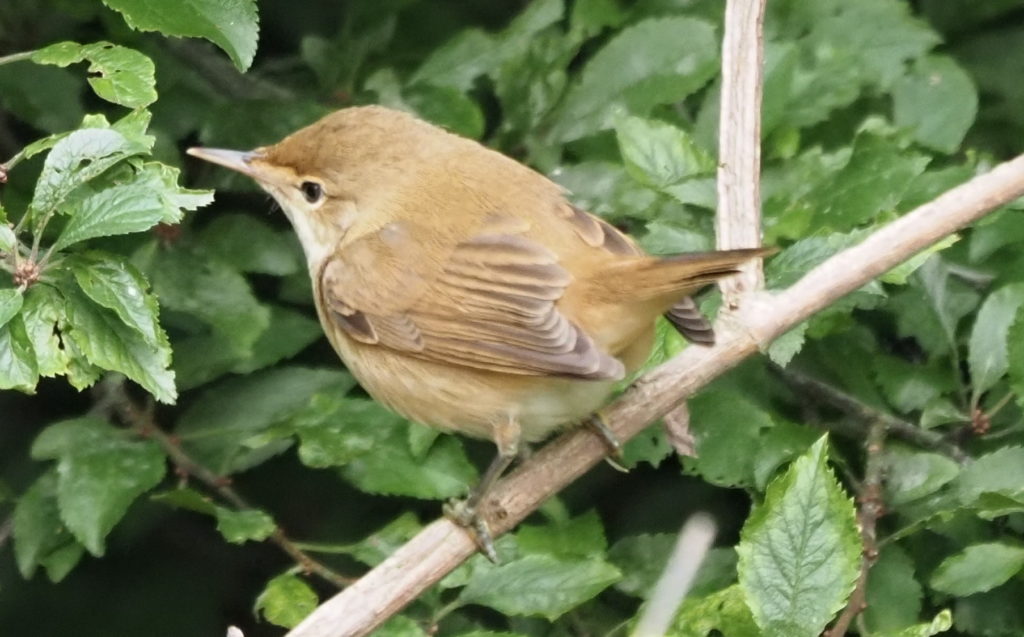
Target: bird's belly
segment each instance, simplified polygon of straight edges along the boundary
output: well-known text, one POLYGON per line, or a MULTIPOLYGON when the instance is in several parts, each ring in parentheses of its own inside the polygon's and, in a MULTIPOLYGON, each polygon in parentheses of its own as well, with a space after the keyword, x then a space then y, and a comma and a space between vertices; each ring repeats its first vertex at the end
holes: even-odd
POLYGON ((410 420, 443 430, 493 440, 495 426, 513 417, 521 427, 523 442, 534 442, 544 439, 555 430, 578 423, 601 406, 613 389, 613 381, 591 381, 494 373, 456 366, 445 366, 395 353, 375 350, 371 359, 363 358, 358 345, 341 355, 343 360, 366 391, 378 401, 410 420))

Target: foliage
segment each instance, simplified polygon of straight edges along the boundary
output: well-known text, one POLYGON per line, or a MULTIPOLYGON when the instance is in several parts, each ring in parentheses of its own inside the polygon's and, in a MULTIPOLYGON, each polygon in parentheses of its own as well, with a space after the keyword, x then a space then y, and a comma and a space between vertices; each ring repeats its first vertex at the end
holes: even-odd
MULTIPOLYGON (((301 251, 286 223, 249 184, 219 169, 184 160, 182 150, 193 144, 245 149, 272 142, 337 107, 373 102, 405 109, 527 162, 567 188, 573 201, 631 232, 648 251, 665 254, 713 247, 722 3, 718 0, 535 0, 519 4, 410 0, 293 3, 244 0, 8 0, 0 18, 0 200, 0 389, 0 539, 0 620, 11 634, 221 634, 228 623, 244 625, 247 635, 281 635, 333 591, 336 580, 293 560, 298 552, 352 578, 379 562, 476 481, 490 448, 408 423, 366 398, 320 336, 301 251)), ((690 401, 690 429, 697 457, 677 458, 657 426, 626 446, 629 476, 598 468, 498 543, 500 565, 474 556, 380 630, 380 635, 516 635, 627 634, 662 569, 679 523, 696 508, 713 510, 724 530, 675 619, 670 635, 818 635, 847 603, 862 564, 855 515, 865 470, 864 414, 884 415, 918 434, 900 442, 894 429, 880 454, 886 512, 877 525, 879 553, 867 580, 867 609, 849 632, 890 637, 944 634, 1010 636, 1024 633, 1024 341, 1024 204, 1017 202, 824 310, 690 401), (821 396, 794 385, 794 372, 822 383, 821 396), (840 390, 857 409, 834 406, 840 390)), ((815 265, 894 218, 1023 149, 1024 12, 1009 0, 768 0, 763 134, 764 239, 781 250, 765 267, 769 288, 787 287, 815 265)), ((651 365, 678 351, 682 341, 662 324, 651 365)), ((707 311, 718 305, 711 293, 699 298, 707 311)))

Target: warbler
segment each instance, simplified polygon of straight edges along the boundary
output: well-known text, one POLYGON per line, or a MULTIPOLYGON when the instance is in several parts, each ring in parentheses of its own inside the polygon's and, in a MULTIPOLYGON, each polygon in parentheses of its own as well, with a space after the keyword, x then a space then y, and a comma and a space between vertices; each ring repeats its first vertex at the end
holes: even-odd
POLYGON ((586 420, 608 397, 615 384, 644 363, 652 347, 656 318, 664 314, 689 341, 713 344, 713 329, 689 296, 766 251, 755 248, 652 257, 645 254, 632 239, 602 219, 571 204, 563 187, 514 159, 400 111, 375 105, 341 109, 272 145, 246 151, 191 147, 189 154, 250 176, 277 201, 297 233, 307 259, 319 320, 334 349, 370 396, 409 419, 447 431, 495 441, 499 453, 476 489, 455 513, 457 520, 476 529, 486 551, 493 550, 477 509, 489 488, 526 443, 542 440, 554 431, 586 420))

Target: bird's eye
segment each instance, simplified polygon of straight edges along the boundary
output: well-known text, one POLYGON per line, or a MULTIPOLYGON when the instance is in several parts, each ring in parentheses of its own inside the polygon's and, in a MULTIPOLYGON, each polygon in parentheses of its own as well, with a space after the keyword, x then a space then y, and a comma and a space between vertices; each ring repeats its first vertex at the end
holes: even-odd
POLYGON ((324 194, 321 184, 311 181, 305 181, 300 185, 300 189, 304 197, 310 204, 314 204, 321 200, 324 194))

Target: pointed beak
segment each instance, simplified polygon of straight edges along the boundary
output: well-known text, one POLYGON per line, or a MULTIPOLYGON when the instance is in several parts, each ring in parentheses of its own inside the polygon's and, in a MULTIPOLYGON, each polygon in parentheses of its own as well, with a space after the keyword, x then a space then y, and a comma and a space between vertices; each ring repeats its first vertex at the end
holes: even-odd
POLYGON ((260 154, 254 151, 239 151, 213 148, 193 147, 185 151, 190 155, 233 170, 253 178, 257 178, 257 172, 250 162, 254 159, 260 157, 260 154))

